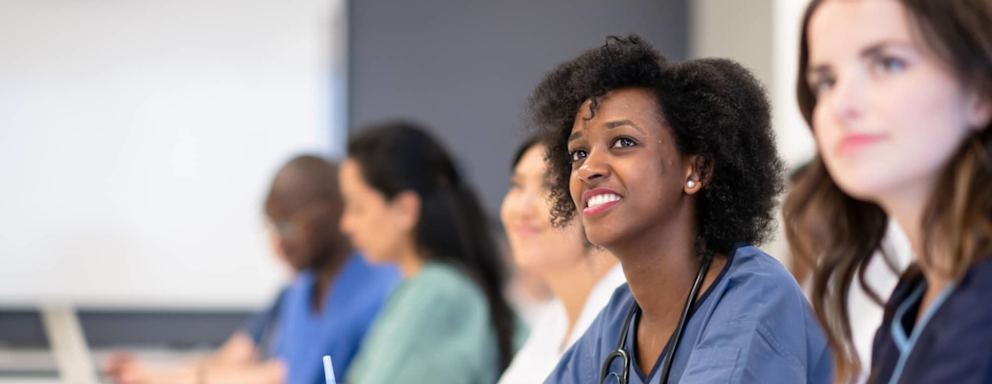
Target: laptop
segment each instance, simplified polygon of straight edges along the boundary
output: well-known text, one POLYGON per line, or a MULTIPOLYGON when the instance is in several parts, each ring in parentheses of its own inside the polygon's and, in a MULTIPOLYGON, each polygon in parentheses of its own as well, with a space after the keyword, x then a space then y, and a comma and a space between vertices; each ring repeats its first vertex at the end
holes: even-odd
POLYGON ((49 340, 50 346, 57 365, 61 381, 68 384, 98 384, 97 371, 90 350, 88 346, 74 308, 68 305, 47 305, 42 307, 40 312, 45 331, 49 340))

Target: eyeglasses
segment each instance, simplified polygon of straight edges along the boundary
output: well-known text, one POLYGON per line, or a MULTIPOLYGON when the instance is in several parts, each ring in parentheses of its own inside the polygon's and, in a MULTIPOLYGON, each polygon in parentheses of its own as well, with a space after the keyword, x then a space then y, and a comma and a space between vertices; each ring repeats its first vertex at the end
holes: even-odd
POLYGON ((269 226, 272 231, 276 233, 280 236, 286 236, 295 233, 300 230, 300 226, 295 220, 289 219, 291 220, 273 220, 269 222, 269 226))
POLYGON ((324 204, 315 203, 312 203, 296 208, 289 213, 283 212, 278 213, 275 217, 268 215, 267 226, 273 233, 283 237, 295 235, 321 217, 331 215, 328 210, 328 206, 324 204))

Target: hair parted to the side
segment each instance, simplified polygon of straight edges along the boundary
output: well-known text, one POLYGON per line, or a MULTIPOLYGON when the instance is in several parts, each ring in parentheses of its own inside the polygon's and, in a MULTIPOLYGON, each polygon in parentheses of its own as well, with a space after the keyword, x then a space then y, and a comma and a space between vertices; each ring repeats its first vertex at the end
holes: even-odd
MULTIPOLYGON (((847 306, 848 288, 855 278, 878 301, 880 296, 865 282, 864 269, 880 246, 886 231, 888 217, 878 205, 853 198, 842 191, 830 177, 821 159, 817 157, 786 199, 783 207, 786 233, 794 256, 804 261, 814 269, 811 300, 818 319, 825 328, 834 356, 839 382, 853 381, 861 369, 859 359, 853 344, 847 306)), ((986 126, 969 138, 949 161, 939 178, 924 211, 924 253, 917 256, 926 261, 934 253, 951 256, 949 261, 927 264, 948 266, 942 273, 953 279, 959 278, 971 265, 992 255, 992 193, 992 127, 986 126)), ((964 89, 975 92, 986 100, 992 100, 992 21, 992 4, 987 0, 901 0, 917 38, 949 67, 964 89)), ((802 23, 797 84, 797 97, 803 117, 811 127, 816 98, 805 77, 809 64, 808 27, 813 14, 823 1, 815 0, 807 7, 802 23)), ((912 267, 904 273, 904 278, 920 278, 919 269, 912 267)), ((887 265, 895 265, 890 256, 881 252, 887 265)))
POLYGON ((420 216, 415 229, 415 240, 422 256, 429 259, 447 262, 459 268, 477 283, 488 301, 491 319, 498 341, 500 369, 505 369, 514 355, 513 338, 516 321, 512 309, 503 296, 503 288, 507 273, 486 217, 474 191, 462 177, 454 160, 435 138, 419 125, 404 121, 392 121, 368 126, 348 141, 348 158, 357 161, 364 181, 390 200, 402 192, 410 191, 416 194, 421 202, 420 216))
POLYGON ((603 46, 587 51, 573 60, 563 63, 546 75, 534 92, 530 102, 533 118, 546 143, 554 203, 553 218, 556 225, 567 222, 577 212, 568 188, 571 169, 566 143, 576 118, 590 118, 594 116, 577 116, 580 106, 587 100, 591 100, 591 112, 595 115, 597 102, 611 91, 624 88, 644 88, 654 93, 662 115, 657 118, 671 129, 678 149, 682 154, 700 155, 709 171, 696 203, 697 243, 700 252, 728 253, 736 243, 761 243, 771 234, 776 197, 782 190, 782 163, 778 157, 770 122, 770 108, 762 86, 745 68, 727 59, 701 59, 674 64, 668 63, 652 46, 632 35, 625 38, 609 37, 603 46))

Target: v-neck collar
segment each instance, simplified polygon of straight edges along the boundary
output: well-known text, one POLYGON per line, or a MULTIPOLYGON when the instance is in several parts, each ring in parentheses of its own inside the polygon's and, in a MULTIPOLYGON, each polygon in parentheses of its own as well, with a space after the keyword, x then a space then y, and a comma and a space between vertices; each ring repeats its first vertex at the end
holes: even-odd
MULTIPOLYGON (((624 347, 629 351, 631 363, 632 371, 640 379, 642 383, 648 383, 649 380, 654 377, 660 367, 672 344, 671 334, 661 353, 656 359, 651 370, 645 378, 643 371, 638 362, 637 352, 636 333, 640 318, 641 311, 638 309, 633 318, 632 323, 627 336, 628 341, 624 347)), ((747 244, 739 243, 728 253, 726 262, 717 276, 707 289, 703 292, 690 309, 686 322, 685 328, 688 328, 697 309, 702 306, 716 286, 721 282, 733 263, 734 258, 738 249, 748 246, 747 244)), ((671 359, 675 359, 677 357, 672 355, 671 359)), ((635 300, 634 305, 638 305, 635 300)))
POLYGON ((632 325, 628 331, 629 346, 632 371, 636 374, 642 383, 647 383, 650 378, 654 377, 668 353, 671 346, 671 335, 666 342, 665 346, 655 361, 648 375, 645 378, 643 371, 638 362, 636 335, 636 330, 638 326, 642 311, 638 310, 635 314, 632 320, 632 325))
POLYGON ((914 321, 914 317, 918 312, 920 301, 927 288, 926 282, 922 281, 913 291, 897 308, 892 320, 890 330, 894 342, 899 352, 899 358, 889 381, 890 384, 898 383, 906 363, 917 341, 929 322, 954 290, 956 283, 950 283, 941 291, 931 304, 918 319, 914 321))

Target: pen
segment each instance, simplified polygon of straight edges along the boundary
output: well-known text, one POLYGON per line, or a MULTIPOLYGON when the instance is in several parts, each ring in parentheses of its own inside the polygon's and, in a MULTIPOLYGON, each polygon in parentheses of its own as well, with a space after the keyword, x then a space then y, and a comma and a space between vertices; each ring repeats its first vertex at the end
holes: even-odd
POLYGON ((329 355, 324 355, 323 358, 324 371, 325 375, 326 384, 336 384, 336 381, 333 369, 331 358, 329 355))

